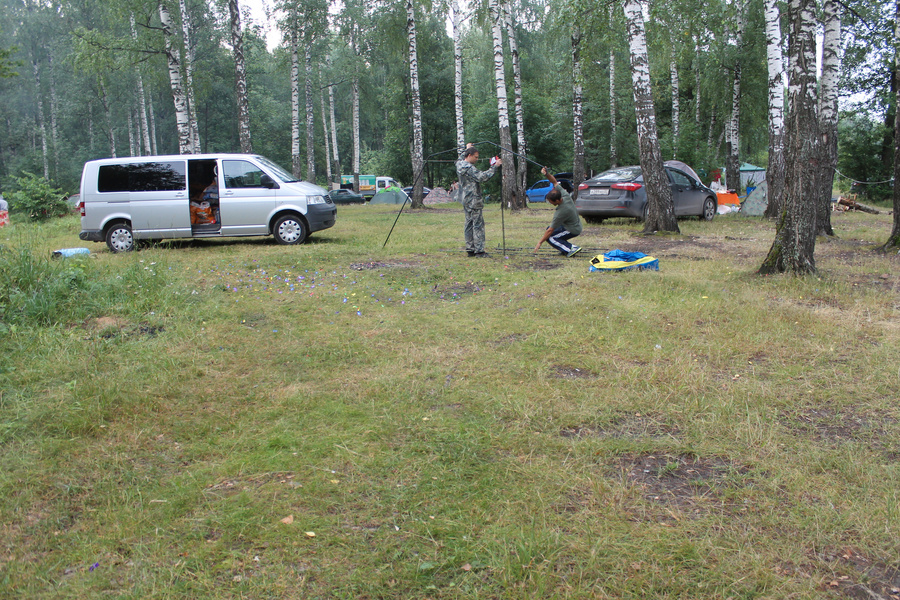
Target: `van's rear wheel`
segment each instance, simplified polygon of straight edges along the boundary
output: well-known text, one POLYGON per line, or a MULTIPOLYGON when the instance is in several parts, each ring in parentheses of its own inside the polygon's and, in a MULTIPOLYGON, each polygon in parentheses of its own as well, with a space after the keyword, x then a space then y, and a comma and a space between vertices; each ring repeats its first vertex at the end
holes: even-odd
POLYGON ((120 222, 108 227, 106 234, 106 242, 109 249, 115 253, 131 251, 135 249, 135 243, 131 227, 126 222, 120 222))
POLYGON ((302 220, 295 215, 286 215, 277 219, 273 227, 273 236, 278 244, 290 245, 297 244, 304 242, 307 236, 306 226, 302 220))

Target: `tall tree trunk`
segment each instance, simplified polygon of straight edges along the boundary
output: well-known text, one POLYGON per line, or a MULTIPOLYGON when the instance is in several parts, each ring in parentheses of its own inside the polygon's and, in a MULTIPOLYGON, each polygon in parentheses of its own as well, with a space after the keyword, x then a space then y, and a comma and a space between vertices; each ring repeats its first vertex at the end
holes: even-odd
MULTIPOLYGON (((143 144, 144 154, 149 155, 156 154, 152 149, 150 138, 150 131, 147 114, 146 97, 140 66, 136 65, 135 68, 139 106, 139 114, 143 144)), ((137 35, 134 14, 130 13, 130 22, 132 39, 137 42, 137 35)))
POLYGON ((115 140, 115 136, 107 91, 102 79, 102 76, 98 76, 97 80, 101 104, 103 108, 106 122, 106 127, 109 146, 110 157, 115 158, 117 157, 117 152, 115 140))
POLYGON ((314 107, 312 89, 312 57, 311 48, 312 40, 307 27, 305 38, 305 67, 306 71, 305 84, 306 129, 307 182, 316 183, 315 151, 314 107))
POLYGON ((179 6, 181 15, 183 36, 185 51, 185 78, 191 134, 193 153, 201 153, 201 148, 193 80, 193 73, 194 51, 191 41, 190 34, 190 16, 188 12, 185 0, 179 0, 179 6))
POLYGON ((461 28, 462 17, 457 0, 452 0, 452 31, 454 47, 454 61, 455 67, 454 90, 454 99, 456 120, 457 148, 460 155, 465 150, 465 134, 463 116, 462 87, 462 61, 461 28))
POLYGON ((134 133, 134 123, 133 114, 130 110, 126 118, 127 129, 129 142, 129 146, 130 156, 136 156, 140 154, 136 151, 135 144, 136 139, 134 133))
POLYGON ((49 47, 47 56, 50 93, 49 105, 50 107, 50 115, 51 147, 53 162, 53 172, 57 177, 59 174, 59 144, 58 109, 58 98, 56 90, 54 70, 53 67, 53 49, 49 47))
POLYGON ((776 0, 765 0, 765 18, 768 74, 768 86, 769 158, 766 176, 767 192, 767 206, 764 215, 769 218, 778 218, 783 207, 785 178, 784 133, 784 104, 782 39, 780 25, 780 12, 776 0))
MULTIPOLYGON (((354 71, 351 86, 352 120, 352 172, 354 176, 353 188, 355 193, 359 193, 360 189, 359 174, 360 176, 360 155, 361 151, 360 130, 360 103, 359 80, 357 61, 354 65, 354 71)), ((359 50, 357 38, 358 32, 355 25, 351 31, 351 45, 355 56, 359 57, 359 50)))
POLYGON ((421 208, 423 204, 424 150, 422 124, 422 114, 418 73, 417 45, 416 34, 414 5, 413 0, 406 0, 408 44, 408 58, 410 74, 410 88, 412 108, 412 132, 413 136, 412 159, 413 185, 412 208, 421 208))
POLYGON ((494 56, 494 70, 498 109, 499 136, 501 149, 500 154, 502 165, 502 183, 501 200, 505 206, 513 208, 518 207, 518 200, 513 204, 513 196, 515 188, 515 176, 513 160, 513 156, 510 150, 512 143, 508 113, 508 104, 506 87, 502 38, 502 15, 499 5, 499 0, 490 0, 490 15, 492 23, 493 50, 494 56))
POLYGON ((168 61, 170 85, 172 90, 179 144, 179 154, 191 154, 193 146, 192 142, 187 104, 182 81, 180 59, 180 54, 172 40, 173 35, 171 16, 164 2, 159 2, 159 12, 164 34, 165 46, 165 51, 168 61))
POLYGON ((740 107, 741 91, 743 36, 743 22, 744 0, 738 0, 735 5, 736 14, 736 41, 737 51, 734 64, 732 94, 732 105, 731 116, 727 127, 726 148, 727 153, 726 162, 726 186, 740 196, 742 189, 740 171, 740 107))
POLYGON ((323 128, 325 147, 326 180, 327 182, 326 187, 332 182, 332 166, 330 158, 331 154, 331 145, 328 128, 328 123, 325 105, 324 94, 325 96, 324 90, 320 89, 319 94, 321 113, 321 117, 323 128))
POLYGON ((152 94, 148 98, 148 108, 150 124, 150 137, 153 155, 159 155, 156 126, 156 120, 152 94))
POLYGON ((296 19, 292 19, 290 35, 291 67, 291 141, 292 175, 298 179, 302 179, 302 161, 300 153, 300 86, 299 29, 296 19))
POLYGON ((672 96, 672 133, 673 139, 672 156, 673 160, 678 158, 678 146, 680 131, 680 95, 679 78, 675 50, 673 46, 670 64, 671 98, 672 96))
MULTIPOLYGON (((900 248, 900 185, 894 184, 892 193, 893 203, 893 224, 891 234, 883 247, 884 251, 900 248)), ((896 0, 895 7, 895 13, 894 46, 895 50, 894 65, 895 72, 900 72, 900 0, 896 0)), ((895 182, 900 182, 900 149, 895 148, 893 160, 893 174, 895 182)), ((895 112, 894 133, 894 140, 900 140, 900 109, 895 112)), ((895 106, 900 106, 900 87, 894 93, 895 106)))
POLYGON ((244 61, 243 41, 238 0, 229 0, 229 5, 232 43, 235 65, 236 91, 238 110, 238 122, 241 153, 252 153, 252 146, 250 124, 250 115, 246 71, 244 61))
POLYGON ((695 39, 695 63, 694 74, 695 78, 694 87, 694 112, 695 124, 697 131, 700 131, 701 123, 701 82, 702 78, 701 59, 701 52, 700 37, 698 34, 695 39))
POLYGON ((815 50, 816 7, 815 0, 791 0, 789 4, 789 19, 791 30, 789 41, 789 96, 788 139, 786 157, 785 203, 772 247, 759 270, 760 275, 784 272, 801 275, 815 272, 816 210, 815 180, 819 175, 818 125, 816 111, 815 50))
POLYGON ((33 72, 36 89, 36 120, 41 142, 43 167, 43 178, 49 180, 50 178, 49 153, 48 149, 47 130, 45 120, 42 86, 40 72, 40 68, 37 59, 32 59, 33 72))
POLYGON ((610 117, 610 167, 618 167, 617 144, 617 122, 616 118, 617 108, 616 93, 615 70, 615 55, 612 49, 609 55, 609 95, 610 117))
POLYGON ((509 0, 502 0, 502 8, 506 25, 507 41, 509 47, 513 71, 514 87, 514 108, 516 117, 517 151, 519 155, 517 162, 516 181, 516 190, 515 197, 517 206, 512 207, 517 209, 525 208, 527 199, 525 193, 527 186, 527 162, 526 158, 528 149, 525 134, 524 113, 521 70, 515 28, 511 14, 511 8, 509 0))
POLYGON ((831 201, 835 170, 837 166, 838 126, 838 91, 840 71, 841 20, 836 0, 825 0, 822 6, 824 31, 823 42, 822 68, 819 103, 819 122, 822 157, 818 181, 820 186, 816 226, 817 235, 834 236, 830 218, 831 214, 831 201))
POLYGON ((575 194, 577 198, 578 186, 585 180, 584 141, 583 85, 580 47, 582 36, 580 27, 576 23, 572 28, 571 38, 572 52, 573 80, 573 182, 575 189, 575 194))
POLYGON ((662 160, 654 107, 644 24, 640 0, 626 0, 624 9, 630 52, 633 89, 641 165, 649 207, 643 230, 644 234, 659 231, 680 232, 675 215, 674 206, 671 190, 662 160))
MULTIPOLYGON (((334 89, 334 85, 329 83, 328 88, 329 104, 331 128, 333 156, 333 164, 334 182, 340 184, 341 180, 342 168, 339 155, 335 112, 334 89)), ((328 72, 331 73, 331 63, 329 56, 328 63, 328 72)))

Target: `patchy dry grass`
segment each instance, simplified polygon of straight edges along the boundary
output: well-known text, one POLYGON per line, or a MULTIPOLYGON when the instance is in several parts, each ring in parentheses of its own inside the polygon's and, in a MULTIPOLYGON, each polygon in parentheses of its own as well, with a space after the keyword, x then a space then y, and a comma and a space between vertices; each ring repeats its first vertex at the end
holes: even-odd
MULTIPOLYGON (((85 263, 50 263, 50 270, 79 264, 80 284, 59 302, 58 321, 18 322, 0 335, 0 597, 239 598, 899 598, 900 358, 900 257, 874 252, 890 230, 889 215, 834 214, 837 239, 818 242, 816 278, 754 276, 774 236, 770 222, 733 216, 681 222, 681 236, 638 236, 639 225, 623 220, 585 228, 577 260, 530 252, 551 214, 542 206, 516 215, 487 211, 490 259, 468 259, 462 251, 460 209, 451 206, 405 213, 383 249, 397 207, 341 206, 338 225, 294 249, 261 239, 164 243, 131 255, 112 255, 96 244, 85 263), (612 248, 642 251, 660 258, 660 272, 588 273, 589 257, 612 248)), ((78 246, 74 218, 47 225, 0 229, 0 244, 44 257, 56 248, 78 246)))

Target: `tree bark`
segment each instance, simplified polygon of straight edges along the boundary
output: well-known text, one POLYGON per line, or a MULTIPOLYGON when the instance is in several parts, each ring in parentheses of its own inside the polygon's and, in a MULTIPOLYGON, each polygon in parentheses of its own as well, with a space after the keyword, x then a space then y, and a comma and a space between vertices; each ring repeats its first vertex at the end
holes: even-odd
POLYGON ((324 92, 320 87, 319 94, 320 104, 325 146, 326 180, 329 185, 332 180, 332 167, 330 158, 331 154, 331 144, 329 135, 327 115, 325 105, 324 92))
POLYGON ((305 68, 306 72, 305 83, 306 141, 307 175, 306 180, 312 183, 316 183, 315 147, 314 108, 312 89, 312 55, 311 50, 312 40, 311 32, 306 27, 305 36, 305 68))
POLYGON ((250 123, 250 114, 246 70, 244 60, 243 40, 238 0, 229 0, 229 6, 232 44, 235 66, 236 92, 238 108, 238 123, 240 144, 242 153, 252 153, 252 147, 250 123))
POLYGON ((193 148, 189 123, 188 109, 181 76, 180 53, 172 42, 173 35, 171 16, 164 2, 159 3, 159 12, 164 34, 165 46, 165 51, 168 61, 169 78, 172 91, 179 145, 179 154, 191 154, 193 148))
POLYGON ((183 40, 185 49, 185 60, 184 64, 186 88, 193 153, 201 153, 201 147, 193 81, 193 73, 194 51, 190 36, 190 16, 188 12, 185 0, 179 0, 179 5, 182 21, 183 40))
MULTIPOLYGON (((148 121, 146 96, 141 71, 139 66, 135 64, 135 70, 139 107, 139 115, 141 127, 141 131, 144 153, 147 155, 155 154, 152 149, 150 134, 150 129, 148 121)), ((130 19, 131 33, 133 41, 137 42, 137 35, 134 14, 130 13, 130 19)))
POLYGON ((291 67, 291 140, 292 174, 297 179, 302 179, 302 161, 300 153, 300 108, 299 73, 300 69, 299 50, 299 34, 297 20, 292 18, 290 36, 291 67))
POLYGON ((609 94, 610 116, 610 167, 618 167, 617 144, 617 122, 616 118, 617 108, 616 93, 615 70, 615 52, 611 50, 609 56, 609 94))
POLYGON ((36 88, 36 120, 40 136, 42 152, 43 174, 44 179, 49 180, 50 178, 49 156, 46 124, 45 118, 41 79, 40 73, 40 69, 37 59, 32 59, 33 74, 36 88))
POLYGON ((410 86, 412 109, 412 160, 413 186, 412 208, 419 208, 423 207, 424 150, 422 124, 422 113, 418 74, 417 46, 414 5, 413 0, 406 0, 408 44, 408 55, 410 78, 410 86))
MULTIPOLYGON (((339 155, 338 142, 335 111, 334 90, 334 85, 328 84, 328 90, 331 128, 333 155, 333 172, 335 177, 334 182, 340 184, 341 180, 342 168, 339 155)), ((328 60, 328 72, 331 72, 330 57, 328 60)))
POLYGON ((505 76, 503 47, 502 42, 502 16, 498 0, 490 0, 490 12, 492 24, 492 28, 494 63, 494 75, 497 95, 499 136, 501 149, 500 153, 502 168, 502 183, 501 200, 505 206, 516 209, 519 205, 518 200, 513 199, 515 187, 515 176, 513 158, 511 151, 512 142, 508 114, 508 105, 505 76))
POLYGON ((814 256, 816 237, 816 210, 815 181, 819 173, 818 125, 816 111, 815 50, 816 0, 791 0, 789 4, 789 18, 791 30, 789 49, 789 62, 790 68, 788 138, 786 157, 785 206, 780 217, 773 245, 758 272, 764 274, 788 272, 797 276, 816 272, 814 256))
POLYGON ((675 51, 673 46, 670 64, 670 74, 672 101, 672 130, 673 140, 672 155, 673 159, 677 159, 678 155, 678 143, 680 132, 680 90, 678 70, 677 65, 675 51))
POLYGON ((581 63, 580 48, 582 37, 580 26, 576 24, 572 28, 571 40, 572 48, 573 82, 573 182, 575 190, 575 197, 577 197, 578 187, 585 179, 584 142, 583 84, 582 67, 581 63))
POLYGON ((110 157, 115 158, 117 157, 117 152, 115 140, 115 135, 112 123, 112 118, 106 88, 102 80, 102 76, 98 75, 97 79, 101 104, 103 108, 106 122, 107 137, 109 144, 110 157))
POLYGON ((775 218, 779 216, 783 205, 785 169, 784 142, 784 99, 783 78, 784 72, 779 8, 776 0, 765 0, 765 12, 768 82, 769 159, 766 176, 767 190, 767 206, 764 214, 768 218, 775 218))
POLYGON ((644 24, 640 0, 626 0, 624 8, 630 50, 633 90, 640 155, 640 160, 649 208, 644 224, 643 233, 649 233, 657 231, 680 232, 675 215, 671 190, 662 160, 653 100, 644 24))
POLYGON ((836 0, 825 0, 823 4, 823 17, 824 33, 823 37, 822 72, 820 84, 819 113, 820 142, 822 154, 819 181, 816 227, 817 235, 835 236, 830 220, 832 191, 838 155, 838 101, 840 66, 841 20, 836 0))
POLYGON ((525 193, 527 186, 527 162, 526 158, 528 149, 525 134, 522 80, 515 26, 514 26, 511 14, 511 8, 509 0, 503 0, 501 4, 504 16, 507 34, 507 42, 509 47, 513 71, 514 87, 514 107, 516 118, 517 152, 516 190, 515 197, 517 205, 514 209, 525 208, 527 199, 525 193))
MULTIPOLYGON (((352 165, 352 172, 354 176, 353 188, 355 193, 359 193, 360 189, 359 179, 360 171, 360 105, 359 82, 359 76, 356 71, 358 63, 355 63, 353 77, 351 85, 352 119, 352 138, 353 142, 352 165)), ((359 56, 356 25, 353 25, 351 31, 351 46, 353 49, 354 55, 359 56)))
MULTIPOLYGON (((893 222, 892 231, 882 249, 886 251, 900 248, 900 186, 895 182, 900 182, 900 150, 895 148, 893 163, 893 173, 895 184, 892 191, 893 207, 893 222)), ((895 72, 900 72, 900 0, 895 2, 895 27, 894 32, 895 54, 894 60, 895 72)), ((900 111, 895 111, 894 130, 894 140, 900 140, 900 111)), ((900 87, 895 92, 895 106, 900 105, 900 87)))
POLYGON ((726 161, 726 187, 735 191, 739 196, 742 192, 740 169, 740 108, 742 73, 743 31, 744 23, 743 13, 744 7, 744 0, 738 0, 735 5, 736 15, 736 41, 737 51, 734 64, 732 94, 732 107, 730 119, 727 126, 726 147, 727 154, 726 161))
POLYGON ((463 115, 462 90, 462 62, 461 27, 462 17, 457 0, 453 0, 452 5, 452 28, 454 47, 454 62, 455 66, 454 89, 454 97, 456 121, 457 147, 459 155, 465 150, 465 135, 463 115))

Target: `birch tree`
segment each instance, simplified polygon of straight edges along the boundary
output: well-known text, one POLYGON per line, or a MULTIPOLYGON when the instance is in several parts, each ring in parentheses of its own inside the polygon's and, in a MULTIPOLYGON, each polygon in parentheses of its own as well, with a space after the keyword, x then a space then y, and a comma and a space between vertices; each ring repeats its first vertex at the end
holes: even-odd
MULTIPOLYGON (((144 150, 148 154, 156 154, 152 149, 150 135, 150 130, 147 113, 146 93, 145 93, 143 77, 139 65, 135 65, 135 74, 137 87, 139 110, 139 116, 141 127, 141 133, 144 150)), ((137 43, 137 32, 135 22, 134 13, 130 13, 129 17, 130 21, 131 35, 134 42, 137 43)))
POLYGON ((452 0, 451 6, 452 14, 452 31, 454 50, 454 64, 455 68, 454 83, 454 101, 456 121, 456 127, 457 149, 460 154, 465 150, 465 133, 463 115, 462 82, 462 56, 461 31, 462 15, 460 11, 458 0, 452 0))
POLYGON ((822 70, 819 95, 819 123, 822 157, 820 165, 819 186, 819 197, 816 224, 817 235, 835 236, 830 219, 832 191, 838 155, 838 99, 840 71, 841 21, 836 0, 824 0, 822 7, 824 31, 822 49, 822 70))
POLYGON ((296 17, 292 17, 289 24, 291 67, 290 77, 291 99, 291 141, 292 175, 298 179, 302 178, 302 162, 300 152, 300 76, 299 41, 300 37, 299 28, 296 17))
POLYGON ((740 163, 740 125, 742 57, 744 18, 744 0, 739 0, 735 3, 736 17, 735 45, 736 49, 733 65, 732 98, 732 105, 730 118, 726 127, 726 187, 735 190, 736 194, 741 194, 740 163))
POLYGON ((329 137, 328 122, 325 105, 325 94, 324 89, 320 88, 319 93, 319 97, 321 113, 321 118, 323 130, 325 146, 326 164, 326 181, 330 184, 332 180, 332 166, 330 158, 331 154, 331 142, 329 137))
MULTIPOLYGON (((895 150, 893 160, 893 176, 895 183, 892 193, 893 207, 893 223, 892 230, 886 242, 882 248, 885 251, 900 248, 900 186, 896 182, 900 182, 900 151, 898 151, 895 142, 895 150)), ((894 71, 900 73, 900 0, 896 0, 895 4, 894 35, 894 71)), ((900 141, 900 110, 895 110, 894 137, 896 143, 900 141)), ((900 107, 900 86, 898 86, 894 94, 895 106, 900 107)))
POLYGON ((528 149, 526 141, 524 119, 525 119, 522 86, 522 78, 516 32, 511 12, 511 6, 509 0, 503 0, 501 5, 504 16, 507 34, 507 43, 509 48, 514 82, 514 108, 516 117, 517 151, 519 155, 517 160, 516 183, 516 189, 515 196, 520 207, 525 207, 527 199, 525 193, 527 186, 527 163, 526 158, 528 149))
POLYGON ((423 207, 424 147, 422 124, 422 112, 418 73, 418 63, 416 37, 415 14, 413 0, 406 0, 408 47, 408 61, 410 73, 410 89, 412 108, 412 158, 413 186, 412 208, 419 208, 423 207))
POLYGON ((573 182, 576 198, 578 187, 585 178, 584 149, 584 123, 583 100, 583 83, 580 47, 582 36, 580 26, 576 24, 572 28, 571 40, 572 54, 573 82, 573 182))
POLYGON ((315 146, 314 109, 313 103, 312 82, 312 56, 311 47, 313 40, 309 25, 304 27, 305 49, 305 97, 306 119, 306 143, 307 175, 306 180, 312 183, 316 183, 315 146))
POLYGON ((679 232, 670 185, 663 165, 654 108, 644 22, 640 0, 626 0, 624 7, 630 54, 634 101, 637 124, 637 132, 640 150, 640 161, 649 207, 645 216, 643 232, 648 233, 659 231, 679 232))
POLYGON ((244 57, 243 41, 238 0, 228 0, 232 48, 235 66, 236 94, 238 109, 238 127, 241 151, 243 153, 252 153, 252 147, 250 123, 250 114, 246 72, 244 57))
MULTIPOLYGON (((335 107, 334 90, 334 85, 329 82, 328 87, 329 106, 331 129, 333 157, 333 171, 335 178, 335 183, 340 184, 342 171, 338 146, 338 142, 335 107)), ((329 74, 332 70, 331 67, 330 56, 327 65, 329 74)))
POLYGON ((785 203, 780 217, 773 245, 758 272, 763 275, 786 272, 798 275, 816 272, 814 256, 816 237, 816 179, 819 175, 818 125, 816 115, 817 100, 815 74, 815 47, 816 7, 815 0, 790 0, 788 11, 790 27, 789 48, 789 61, 790 66, 786 156, 785 203))
POLYGON ((190 34, 191 24, 190 17, 185 0, 179 0, 184 45, 185 49, 184 64, 185 83, 190 123, 192 150, 193 153, 201 153, 201 148, 199 130, 193 80, 194 47, 191 42, 191 38, 190 34))
POLYGON ((673 140, 672 153, 672 159, 678 159, 678 146, 680 131, 680 88, 675 46, 673 45, 670 60, 670 79, 672 107, 672 136, 673 140))
POLYGON ((780 11, 776 0, 765 0, 765 25, 767 54, 768 88, 769 159, 766 176, 767 188, 767 204, 765 216, 769 218, 775 218, 780 214, 783 203, 785 168, 784 143, 784 102, 782 40, 780 22, 780 11))
POLYGON ((168 64, 169 77, 175 111, 176 125, 178 136, 180 154, 191 154, 193 147, 189 122, 189 115, 181 72, 181 56, 177 46, 173 41, 174 34, 172 24, 172 20, 168 8, 164 2, 159 3, 159 13, 163 31, 165 52, 168 64))
POLYGON ((515 174, 512 154, 510 150, 512 143, 509 121, 502 38, 502 15, 499 4, 499 0, 491 0, 489 5, 492 29, 494 65, 494 75, 498 108, 499 137, 501 149, 500 153, 502 168, 502 185, 501 200, 505 206, 517 209, 524 205, 523 199, 517 198, 513 204, 513 197, 515 186, 515 174))

